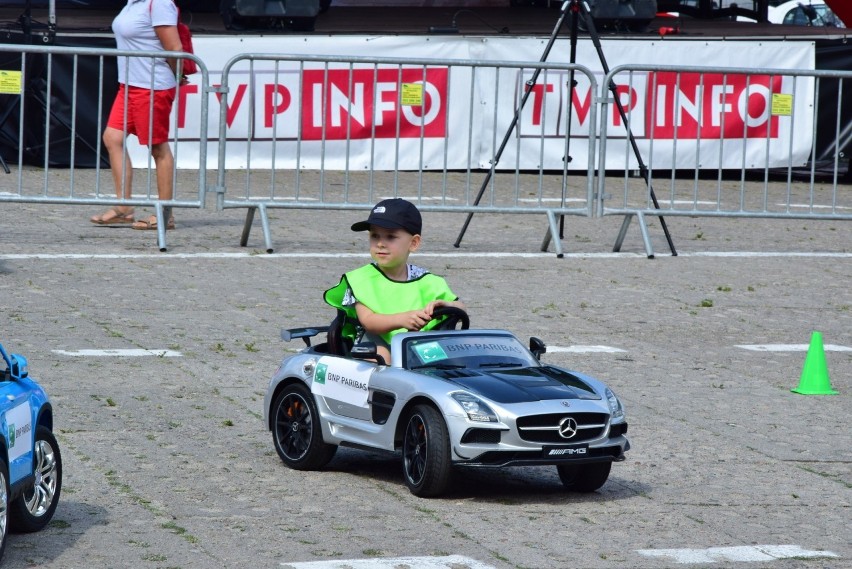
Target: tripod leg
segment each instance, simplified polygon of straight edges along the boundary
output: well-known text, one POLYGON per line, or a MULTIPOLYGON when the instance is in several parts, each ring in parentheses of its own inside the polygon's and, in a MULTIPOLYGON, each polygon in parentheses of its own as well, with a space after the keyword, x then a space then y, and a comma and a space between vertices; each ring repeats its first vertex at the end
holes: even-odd
MULTIPOLYGON (((491 161, 491 166, 484 180, 474 201, 474 205, 479 205, 482 197, 496 170, 497 164, 510 139, 511 135, 518 123, 523 109, 541 72, 541 68, 536 68, 530 80, 526 82, 524 93, 518 105, 514 116, 495 155, 491 161)), ((563 4, 559 18, 540 59, 542 63, 546 61, 566 17, 570 0, 566 0, 563 4)), ((454 245, 458 249, 474 213, 469 212, 454 245)))
MULTIPOLYGON (((570 143, 572 136, 572 131, 574 100, 575 89, 577 84, 576 81, 575 69, 572 67, 569 73, 568 90, 568 105, 566 121, 566 137, 565 154, 563 160, 563 172, 562 207, 565 208, 567 169, 568 165, 572 160, 570 153, 570 143)), ((570 50, 569 63, 573 66, 576 62, 577 42, 579 26, 579 8, 575 1, 571 6, 571 11, 572 17, 570 31, 570 50)), ((564 239, 564 227, 565 217, 564 214, 560 216, 559 235, 559 239, 564 239)))
MULTIPOLYGON (((648 186, 651 198, 656 209, 660 208, 655 192, 650 182, 649 171, 642 158, 638 145, 630 127, 627 114, 621 101, 615 83, 611 81, 607 88, 612 92, 615 105, 626 128, 629 142, 639 166, 640 174, 648 186)), ((580 4, 582 8, 581 12, 586 24, 589 33, 601 63, 604 74, 609 74, 609 69, 602 49, 600 39, 593 21, 589 7, 585 0, 581 0, 580 4)), ((659 215, 659 219, 667 240, 672 256, 678 256, 665 220, 663 216, 659 215)), ((640 217, 640 225, 645 221, 640 217)), ((646 240, 646 250, 650 249, 646 240)), ((653 253, 649 252, 649 257, 653 258, 653 253)))

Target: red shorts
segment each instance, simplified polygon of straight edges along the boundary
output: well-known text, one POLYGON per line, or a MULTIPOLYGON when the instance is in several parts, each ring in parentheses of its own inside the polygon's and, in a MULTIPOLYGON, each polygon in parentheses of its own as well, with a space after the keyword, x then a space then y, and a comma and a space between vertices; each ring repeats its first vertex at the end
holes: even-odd
POLYGON ((107 126, 119 130, 125 131, 128 135, 135 134, 142 145, 154 145, 169 141, 170 115, 176 92, 176 88, 154 91, 153 114, 153 121, 150 120, 150 110, 151 106, 150 95, 153 90, 131 86, 127 88, 127 114, 125 127, 125 85, 121 83, 108 119, 107 126))

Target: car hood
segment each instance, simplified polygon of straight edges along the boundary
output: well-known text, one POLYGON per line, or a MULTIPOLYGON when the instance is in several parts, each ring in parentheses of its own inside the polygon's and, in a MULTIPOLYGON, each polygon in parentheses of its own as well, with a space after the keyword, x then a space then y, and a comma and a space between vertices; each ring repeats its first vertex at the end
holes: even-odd
POLYGON ((460 387, 498 403, 506 404, 559 399, 574 399, 597 400, 602 399, 590 385, 571 372, 550 366, 503 369, 473 369, 429 370, 425 373, 442 378, 460 387))

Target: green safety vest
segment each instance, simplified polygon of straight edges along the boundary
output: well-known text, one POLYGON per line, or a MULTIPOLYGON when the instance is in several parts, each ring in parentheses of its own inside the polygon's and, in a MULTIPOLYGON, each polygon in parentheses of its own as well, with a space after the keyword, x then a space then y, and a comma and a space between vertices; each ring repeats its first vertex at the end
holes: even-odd
MULTIPOLYGON (((357 314, 354 305, 346 306, 342 304, 347 288, 351 290, 357 301, 379 314, 391 314, 424 308, 432 300, 442 300, 453 301, 457 299, 443 278, 428 272, 415 280, 403 282, 391 280, 375 264, 369 264, 344 274, 337 285, 324 292, 324 299, 328 304, 346 313, 347 321, 344 325, 343 335, 353 339, 356 335, 357 314)), ((383 339, 389 343, 392 335, 407 331, 404 327, 381 335, 383 339)), ((438 324, 439 320, 430 320, 422 330, 427 330, 438 324)))

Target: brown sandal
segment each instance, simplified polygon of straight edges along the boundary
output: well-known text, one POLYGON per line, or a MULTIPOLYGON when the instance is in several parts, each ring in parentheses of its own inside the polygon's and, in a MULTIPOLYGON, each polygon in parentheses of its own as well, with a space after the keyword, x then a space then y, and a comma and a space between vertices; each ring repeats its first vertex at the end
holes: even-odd
POLYGON ((129 224, 134 223, 134 214, 132 210, 128 212, 120 212, 117 207, 113 207, 89 219, 94 224, 102 225, 119 224, 129 224))
MULTIPOLYGON (((154 214, 147 219, 137 221, 132 225, 132 229, 139 230, 157 230, 158 225, 157 218, 154 214)), ((175 229, 175 221, 173 217, 169 219, 167 224, 166 229, 171 230, 175 229)))

